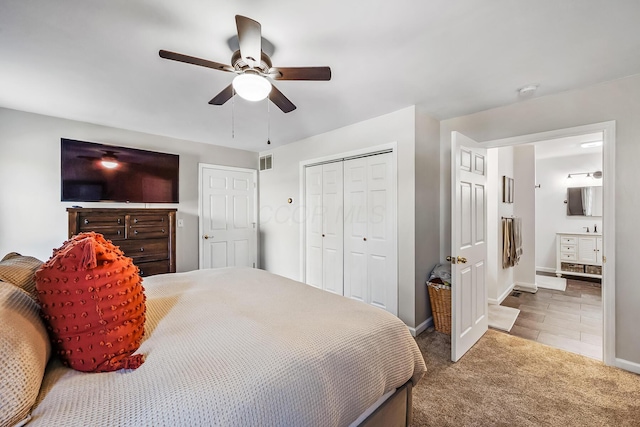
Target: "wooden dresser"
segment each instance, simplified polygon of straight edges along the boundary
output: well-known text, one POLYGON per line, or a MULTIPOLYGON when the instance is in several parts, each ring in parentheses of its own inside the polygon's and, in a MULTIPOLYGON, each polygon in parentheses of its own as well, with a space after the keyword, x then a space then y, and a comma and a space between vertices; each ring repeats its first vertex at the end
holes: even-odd
POLYGON ((141 276, 148 276, 176 271, 176 239, 175 235, 176 221, 176 209, 83 208, 67 208, 69 224, 69 238, 81 232, 93 231, 102 234, 122 250, 127 256, 132 258, 135 265, 139 267, 141 276))

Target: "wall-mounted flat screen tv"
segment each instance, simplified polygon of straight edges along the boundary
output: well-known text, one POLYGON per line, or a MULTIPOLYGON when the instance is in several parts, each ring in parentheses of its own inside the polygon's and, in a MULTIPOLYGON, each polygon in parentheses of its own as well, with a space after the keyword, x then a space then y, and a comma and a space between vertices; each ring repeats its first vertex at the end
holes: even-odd
POLYGON ((98 201, 144 203, 178 203, 179 165, 179 156, 177 155, 68 139, 62 138, 61 143, 61 200, 73 202, 93 202, 98 201))

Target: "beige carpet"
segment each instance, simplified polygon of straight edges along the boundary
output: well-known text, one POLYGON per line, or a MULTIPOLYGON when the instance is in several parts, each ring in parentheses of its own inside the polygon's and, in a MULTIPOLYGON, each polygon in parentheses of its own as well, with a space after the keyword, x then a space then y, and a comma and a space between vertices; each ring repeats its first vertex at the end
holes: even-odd
POLYGON ((413 392, 413 426, 599 426, 640 426, 640 376, 604 365, 594 360, 500 332, 491 330, 457 363, 450 362, 450 337, 432 330, 423 332, 416 340, 424 356, 428 371, 413 392))

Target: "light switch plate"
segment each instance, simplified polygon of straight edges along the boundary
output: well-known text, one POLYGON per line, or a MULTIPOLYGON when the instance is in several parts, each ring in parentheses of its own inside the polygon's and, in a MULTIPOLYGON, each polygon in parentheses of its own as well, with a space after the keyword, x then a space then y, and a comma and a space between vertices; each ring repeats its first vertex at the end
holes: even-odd
POLYGON ((177 222, 177 227, 184 227, 184 220, 182 219, 178 219, 177 222))

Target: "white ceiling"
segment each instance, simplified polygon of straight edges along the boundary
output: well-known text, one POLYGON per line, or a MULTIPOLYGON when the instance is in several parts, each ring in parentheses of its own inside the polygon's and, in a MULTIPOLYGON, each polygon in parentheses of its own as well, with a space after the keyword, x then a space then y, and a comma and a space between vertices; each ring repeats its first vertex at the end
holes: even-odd
POLYGON ((602 154, 602 146, 592 147, 581 147, 581 143, 598 142, 603 142, 603 137, 602 132, 554 139, 534 143, 535 147, 535 155, 536 159, 543 159, 559 157, 574 156, 585 154, 591 154, 595 153, 602 154))
POLYGON ((231 82, 232 74, 158 58, 160 48, 229 64, 232 53, 226 41, 235 34, 234 14, 242 14, 262 23, 263 36, 277 47, 272 59, 275 66, 331 66, 334 77, 329 82, 276 81, 276 85, 299 109, 285 115, 272 105, 270 110, 271 148, 419 103, 436 118, 445 119, 519 101, 517 89, 529 84, 539 84, 538 97, 640 73, 640 0, 491 0, 393 0, 347 1, 251 0, 1 0, 0 5, 0 106, 116 127, 256 151, 267 149, 267 101, 253 104, 238 98, 219 108, 207 104, 210 99, 231 82))

